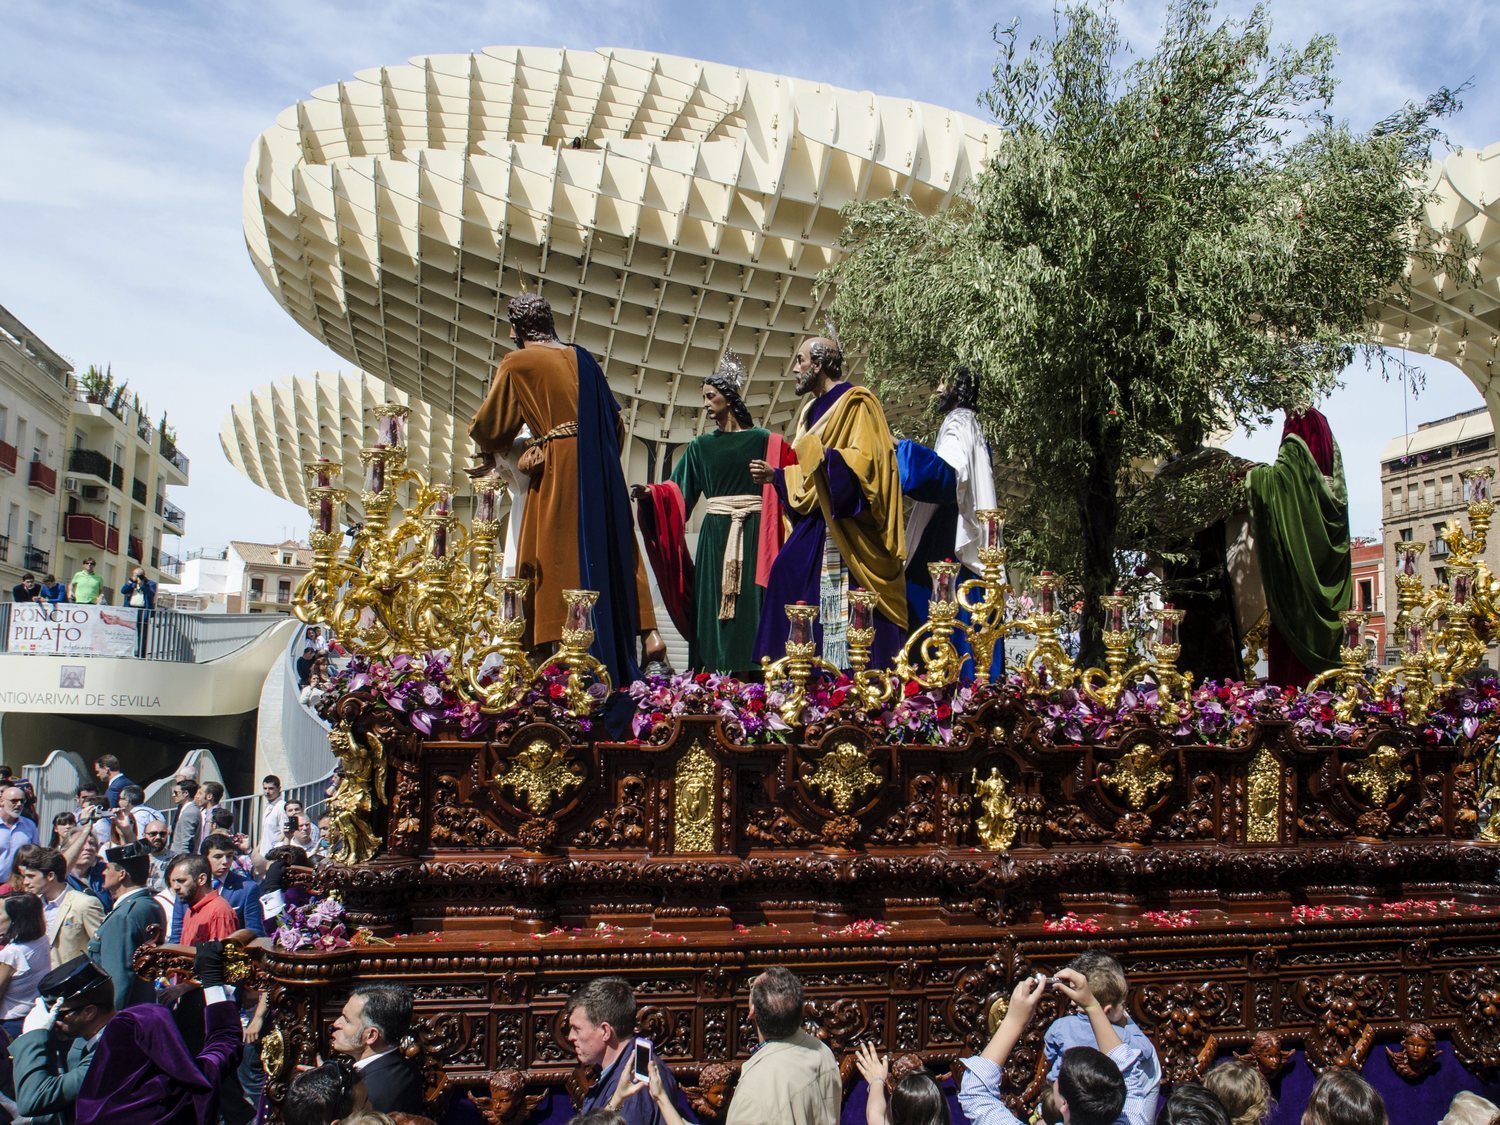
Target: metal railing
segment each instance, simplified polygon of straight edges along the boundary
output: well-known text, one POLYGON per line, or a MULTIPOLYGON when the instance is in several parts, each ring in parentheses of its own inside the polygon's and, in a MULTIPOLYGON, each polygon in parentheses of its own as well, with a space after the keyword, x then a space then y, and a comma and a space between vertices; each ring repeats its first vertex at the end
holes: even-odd
POLYGON ((185 515, 183 511, 172 503, 164 501, 161 506, 160 514, 164 522, 180 528, 185 527, 185 515))
POLYGON ((28 543, 24 546, 22 568, 29 570, 46 570, 50 562, 50 552, 36 547, 28 543))
MULTIPOLYGON (((141 657, 93 657, 97 659, 143 659, 181 663, 203 663, 226 656, 246 646, 265 632, 285 621, 284 617, 259 614, 193 614, 166 609, 138 611, 117 607, 116 612, 136 612, 145 616, 144 628, 146 636, 141 657)), ((0 652, 8 652, 11 603, 0 603, 0 652)))
POLYGON ((134 501, 139 503, 144 506, 148 501, 148 492, 147 485, 142 480, 132 478, 132 496, 134 501))
MULTIPOLYGON (((162 573, 177 577, 181 575, 182 563, 175 555, 161 551, 158 562, 154 563, 162 573)), ((152 554, 158 553, 154 549, 152 554)))
POLYGON ((185 475, 189 473, 189 459, 179 450, 174 442, 169 442, 164 433, 160 439, 159 446, 160 454, 177 467, 185 475))

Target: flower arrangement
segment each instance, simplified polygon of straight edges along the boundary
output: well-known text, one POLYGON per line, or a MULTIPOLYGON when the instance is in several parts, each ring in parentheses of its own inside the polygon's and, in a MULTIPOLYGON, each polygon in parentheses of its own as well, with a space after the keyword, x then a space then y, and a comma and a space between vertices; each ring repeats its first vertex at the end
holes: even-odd
MULTIPOLYGON (((665 730, 672 718, 684 715, 713 715, 722 719, 731 737, 744 744, 788 742, 793 730, 782 718, 779 711, 789 695, 788 684, 745 682, 730 676, 700 672, 648 678, 631 685, 629 691, 638 708, 632 722, 632 734, 637 740, 648 741, 665 730)), ((871 720, 888 731, 888 740, 895 743, 937 745, 952 742, 955 718, 974 709, 974 688, 968 684, 928 690, 909 680, 893 701, 872 713, 871 720)), ((810 679, 801 717, 803 724, 823 723, 833 717, 846 702, 851 685, 850 677, 821 675, 810 679)))
POLYGON ((354 656, 335 676, 329 696, 334 699, 353 692, 368 691, 383 705, 402 717, 421 734, 430 735, 437 726, 450 723, 465 738, 475 737, 491 724, 475 702, 467 700, 460 694, 452 677, 449 655, 442 651, 417 657, 399 654, 386 661, 354 656))
POLYGON ((286 904, 278 917, 274 941, 278 948, 290 952, 306 949, 327 951, 378 944, 389 944, 375 937, 368 928, 351 926, 346 920, 344 906, 337 893, 323 897, 314 896, 302 904, 286 904))

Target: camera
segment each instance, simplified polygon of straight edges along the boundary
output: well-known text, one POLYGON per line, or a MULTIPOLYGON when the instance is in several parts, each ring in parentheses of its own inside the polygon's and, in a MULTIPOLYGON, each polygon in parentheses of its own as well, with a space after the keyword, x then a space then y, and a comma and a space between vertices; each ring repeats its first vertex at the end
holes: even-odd
POLYGON ((300 826, 300 820, 297 815, 287 816, 286 823, 288 832, 294 832, 298 830, 300 826))

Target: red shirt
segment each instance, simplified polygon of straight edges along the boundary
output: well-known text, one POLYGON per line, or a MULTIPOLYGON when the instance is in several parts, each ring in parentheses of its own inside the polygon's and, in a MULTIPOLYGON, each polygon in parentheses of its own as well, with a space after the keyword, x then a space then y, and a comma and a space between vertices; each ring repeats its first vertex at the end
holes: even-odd
POLYGON ((216 890, 208 889, 204 895, 195 902, 188 905, 180 939, 182 945, 193 946, 203 941, 223 940, 240 928, 239 922, 233 909, 216 890))

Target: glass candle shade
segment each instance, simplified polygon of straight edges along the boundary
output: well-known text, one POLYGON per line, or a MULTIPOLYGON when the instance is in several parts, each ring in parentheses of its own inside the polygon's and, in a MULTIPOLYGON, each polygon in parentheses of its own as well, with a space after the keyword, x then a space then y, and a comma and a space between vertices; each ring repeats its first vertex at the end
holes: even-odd
POLYGON ((315 470, 315 486, 321 488, 329 487, 331 483, 331 472, 329 458, 319 456, 315 470))
POLYGON ((1040 576, 1037 602, 1042 614, 1047 615, 1055 613, 1056 609, 1056 592, 1053 580, 1053 572, 1043 570, 1040 576))
POLYGON ((565 629, 572 631, 593 630, 593 619, 591 599, 581 596, 574 598, 568 599, 565 629))
POLYGON ((1409 577, 1417 577, 1418 571, 1417 552, 1414 547, 1403 544, 1397 544, 1398 571, 1401 575, 1409 577))
POLYGON ((370 458, 367 468, 365 490, 371 493, 379 493, 384 491, 386 477, 384 456, 377 455, 370 458))
POLYGON ((316 522, 320 532, 326 534, 333 531, 333 502, 331 496, 325 494, 318 497, 316 522))
POLYGON ((496 491, 495 487, 485 487, 491 482, 485 482, 475 487, 474 516, 475 521, 494 521, 496 517, 497 506, 496 491))
POLYGON ((1111 598, 1106 599, 1105 620, 1105 629, 1110 632, 1123 633, 1126 629, 1126 605, 1128 600, 1121 590, 1116 590, 1111 598))
POLYGON ((1358 649, 1363 647, 1363 639, 1365 623, 1364 615, 1356 613, 1348 613, 1343 616, 1343 647, 1350 649, 1358 649))
POLYGON ((1163 607, 1163 611, 1159 618, 1158 643, 1164 647, 1176 646, 1179 642, 1179 620, 1171 603, 1166 603, 1163 607))
POLYGON ((1465 606, 1468 602, 1472 591, 1473 573, 1465 568, 1456 567, 1451 569, 1451 589, 1453 604, 1457 606, 1465 606))
POLYGON ((979 523, 980 539, 980 548, 987 550, 999 549, 1003 547, 1004 516, 999 509, 984 509, 975 513, 979 523))
POLYGON ((1470 503, 1487 501, 1490 497, 1491 473, 1485 470, 1472 470, 1464 475, 1466 499, 1470 503))
POLYGON ((850 607, 849 626, 850 630, 868 630, 873 628, 873 597, 865 591, 857 587, 850 590, 850 607))
POLYGON ((957 566, 950 562, 929 564, 932 586, 932 599, 934 603, 946 603, 954 601, 957 566))
POLYGON ((1409 624, 1407 632, 1406 652, 1412 655, 1420 655, 1424 648, 1426 636, 1426 625, 1419 621, 1414 621, 1409 624))
POLYGON ((438 489, 433 509, 434 515, 447 515, 451 514, 452 508, 452 500, 451 493, 445 489, 438 489))
POLYGON ((787 606, 789 623, 788 644, 808 644, 812 642, 812 624, 815 614, 807 612, 806 604, 798 602, 796 606, 787 606))
POLYGON ((446 524, 440 523, 432 527, 431 544, 431 553, 433 558, 441 559, 447 556, 448 532, 446 524))
POLYGON ((376 443, 378 447, 386 448, 405 447, 405 433, 406 409, 390 404, 377 411, 376 428, 376 443))
POLYGON ((521 592, 516 582, 512 580, 505 580, 500 583, 500 618, 502 622, 512 622, 518 620, 521 615, 521 592))

